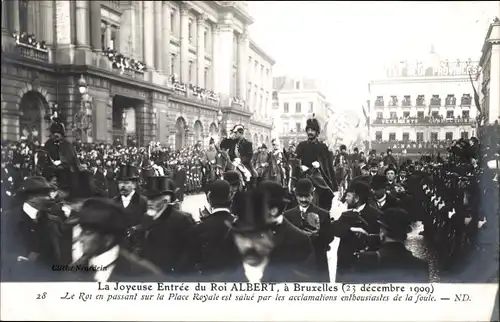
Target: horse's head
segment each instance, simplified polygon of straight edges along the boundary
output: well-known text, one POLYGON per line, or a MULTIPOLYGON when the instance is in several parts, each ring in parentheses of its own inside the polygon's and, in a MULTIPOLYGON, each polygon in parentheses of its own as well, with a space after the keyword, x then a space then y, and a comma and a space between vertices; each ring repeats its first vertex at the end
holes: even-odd
POLYGON ((220 167, 223 172, 228 171, 226 170, 231 170, 234 168, 231 162, 228 152, 224 150, 219 150, 215 157, 216 166, 220 167))

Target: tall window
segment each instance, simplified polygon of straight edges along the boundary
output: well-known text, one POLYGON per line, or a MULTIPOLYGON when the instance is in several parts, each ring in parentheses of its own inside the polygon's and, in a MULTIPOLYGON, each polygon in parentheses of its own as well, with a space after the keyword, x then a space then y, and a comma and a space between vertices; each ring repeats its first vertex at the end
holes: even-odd
POLYGON ((425 95, 419 95, 417 96, 416 105, 419 106, 424 106, 425 104, 425 95))
POLYGON ((171 59, 170 70, 171 74, 174 74, 175 72, 175 64, 176 56, 175 54, 171 54, 171 59))
POLYGON ((175 21, 176 23, 175 15, 175 11, 171 11, 170 16, 170 30, 171 34, 176 34, 176 26, 175 21))
MULTIPOLYGON (((28 0, 20 0, 19 3, 19 23, 20 31, 23 32, 28 32, 28 18, 29 20, 28 13, 28 0)), ((14 4, 16 3, 11 3, 14 4)))
POLYGON ((441 97, 440 99, 439 95, 432 95, 431 104, 429 105, 434 106, 441 106, 441 97))
POLYGON ((209 47, 208 40, 208 29, 206 28, 205 27, 203 36, 204 42, 204 48, 206 51, 209 47))
POLYGON ((289 104, 290 103, 286 102, 284 104, 284 113, 289 113, 289 104))
POLYGON ((438 118, 439 116, 439 112, 437 111, 433 111, 432 110, 431 115, 433 118, 438 118))
POLYGON ((119 50, 118 45, 118 31, 116 27, 115 26, 111 26, 111 31, 110 29, 111 34, 109 47, 114 50, 119 50))
POLYGON ((383 117, 383 112, 377 112, 377 117, 376 115, 377 119, 382 119, 383 117))
POLYGON ((208 88, 208 74, 209 72, 208 67, 205 67, 204 70, 204 81, 203 83, 205 88, 208 88))
POLYGON ((397 112, 390 112, 390 118, 394 118, 393 119, 397 118, 397 112))
POLYGON ((464 110, 463 112, 462 110, 462 118, 468 119, 470 116, 469 112, 468 110, 464 110))
POLYGON ((302 103, 298 102, 296 104, 296 110, 295 112, 297 113, 301 113, 301 104, 302 103))
POLYGON ((296 81, 295 84, 295 89, 300 89, 300 81, 296 81))
POLYGON ((455 106, 456 104, 456 99, 454 95, 455 94, 448 94, 446 100, 446 106, 455 106))
POLYGON ((106 39, 106 24, 105 22, 101 22, 101 47, 102 49, 106 49, 107 48, 106 39))
POLYGON ((453 132, 446 132, 445 135, 445 139, 448 141, 452 141, 453 139, 453 132))
POLYGON ((295 129, 297 133, 300 133, 301 131, 301 123, 297 122, 296 125, 295 129))
POLYGON ((313 102, 309 102, 309 108, 308 113, 313 113, 314 111, 314 104, 313 102))
POLYGON ((377 96, 375 103, 375 106, 378 107, 383 107, 384 105, 384 100, 383 96, 377 96))
POLYGON ((461 132, 461 138, 466 139, 468 139, 469 135, 469 133, 465 131, 463 132, 461 132))
POLYGON ((430 134, 431 141, 435 141, 434 142, 438 140, 438 133, 436 132, 431 132, 430 134))
POLYGON ((189 61, 188 66, 188 82, 191 83, 192 81, 193 64, 193 62, 191 61, 189 61))
POLYGON ((411 96, 409 95, 405 95, 402 103, 402 106, 408 107, 411 106, 411 96))
POLYGON ((422 111, 418 111, 417 113, 417 117, 420 118, 424 118, 424 112, 422 111))
POLYGON ((408 132, 404 132, 402 136, 403 141, 409 141, 409 134, 408 132))
POLYGON ((448 118, 454 118, 454 111, 447 111, 446 116, 448 118))
POLYGON ((423 142, 423 134, 425 133, 421 132, 417 132, 417 142, 419 143, 423 142))
POLYGON ((463 94, 462 98, 461 99, 461 106, 470 106, 471 104, 471 95, 469 94, 463 94))
POLYGON ((396 133, 389 133, 389 141, 395 141, 396 139, 396 133))
POLYGON ((403 111, 403 117, 407 118, 410 117, 410 112, 405 111, 404 113, 403 111))
POLYGON ((377 131, 375 134, 375 138, 377 141, 381 141, 382 139, 382 131, 377 131))
POLYGON ((264 116, 264 102, 263 95, 261 92, 260 97, 259 105, 260 104, 261 115, 264 116))
POLYGON ((190 18, 188 22, 188 39, 190 44, 192 44, 193 37, 191 36, 193 36, 193 32, 192 28, 193 26, 193 22, 190 18))

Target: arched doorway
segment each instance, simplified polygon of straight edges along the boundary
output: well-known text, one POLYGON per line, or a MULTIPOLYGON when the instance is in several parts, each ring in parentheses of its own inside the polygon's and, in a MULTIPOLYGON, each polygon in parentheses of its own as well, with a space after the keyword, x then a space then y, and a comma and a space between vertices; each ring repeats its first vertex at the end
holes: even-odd
POLYGON ((271 142, 269 140, 269 136, 266 136, 265 138, 265 142, 268 147, 272 146, 271 145, 271 142))
POLYGON ((260 145, 261 145, 265 143, 264 138, 264 137, 261 133, 260 138, 260 145))
POLYGON ((186 126, 186 122, 183 117, 179 117, 176 122, 176 129, 175 144, 175 148, 176 150, 180 150, 184 147, 185 143, 185 139, 186 135, 185 130, 186 126))
POLYGON ((19 105, 20 116, 19 119, 19 133, 22 137, 23 130, 31 134, 35 134, 32 138, 37 140, 42 144, 47 138, 47 134, 46 130, 48 127, 44 119, 42 111, 48 109, 48 104, 44 97, 39 92, 33 91, 29 91, 23 95, 19 105))
POLYGON ((194 125, 194 143, 196 144, 199 142, 201 142, 202 146, 204 146, 203 139, 203 127, 202 123, 198 120, 197 120, 194 125))
POLYGON ((137 134, 137 123, 136 108, 141 105, 141 101, 122 96, 117 95, 113 97, 112 106, 112 127, 113 143, 116 144, 118 143, 124 145, 133 145, 137 142, 139 138, 137 134))
POLYGON ((217 136, 218 138, 218 129, 216 124, 215 123, 211 123, 209 129, 210 137, 215 139, 216 139, 217 136))

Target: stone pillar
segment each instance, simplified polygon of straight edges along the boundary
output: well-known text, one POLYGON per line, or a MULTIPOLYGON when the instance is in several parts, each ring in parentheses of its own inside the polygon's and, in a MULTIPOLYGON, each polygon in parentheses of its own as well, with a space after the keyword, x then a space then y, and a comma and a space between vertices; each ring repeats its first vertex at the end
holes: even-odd
POLYGON ((88 35, 89 29, 89 7, 88 9, 89 2, 85 0, 77 0, 76 3, 76 48, 85 48, 89 47, 88 35))
POLYGON ((144 42, 144 62, 148 70, 153 70, 154 62, 154 20, 152 19, 153 15, 153 9, 154 3, 149 1, 143 1, 143 21, 144 27, 143 32, 144 42))
POLYGON ((218 76, 216 72, 218 68, 219 62, 219 56, 218 58, 219 50, 219 30, 218 28, 215 24, 212 29, 212 53, 211 58, 212 56, 211 73, 211 88, 214 92, 219 93, 219 91, 218 76))
POLYGON ((40 11, 41 17, 40 21, 41 31, 41 35, 40 33, 41 40, 45 41, 47 46, 49 47, 53 46, 54 41, 53 37, 54 33, 54 25, 53 16, 54 18, 53 9, 53 0, 44 0, 40 2, 40 11))
POLYGON ((239 46, 238 55, 239 53, 238 62, 238 79, 237 96, 242 100, 246 101, 247 85, 247 70, 249 43, 249 39, 247 30, 243 30, 245 31, 240 35, 238 44, 239 46))
POLYGON ((200 15, 197 20, 197 86, 202 88, 206 88, 206 84, 204 82, 205 58, 205 41, 204 36, 205 26, 204 21, 206 20, 206 16, 200 15))
POLYGON ((70 47, 72 43, 71 30, 72 29, 67 26, 71 26, 71 19, 70 15, 71 7, 70 2, 63 0, 57 0, 55 3, 55 10, 56 14, 55 15, 56 19, 55 23, 56 29, 57 44, 58 48, 70 47))
POLYGON ((2 0, 1 3, 2 9, 1 7, 2 12, 2 16, 1 20, 2 26, 2 31, 3 33, 7 31, 8 28, 7 23, 7 18, 8 14, 7 13, 8 9, 7 6, 8 6, 7 2, 2 0))
POLYGON ((37 32, 35 25, 36 14, 35 11, 35 3, 32 1, 28 1, 26 5, 27 5, 26 11, 27 11, 26 21, 27 23, 27 27, 26 25, 27 30, 24 30, 29 34, 36 34, 34 35, 38 37, 37 32))
POLYGON ((182 4, 180 10, 181 23, 180 44, 180 79, 182 83, 189 83, 189 29, 189 15, 188 17, 189 10, 189 6, 185 4, 182 4))
POLYGON ((134 41, 131 32, 134 26, 133 23, 133 18, 134 14, 133 10, 132 3, 126 4, 122 3, 122 24, 120 25, 119 40, 119 46, 116 46, 118 51, 129 57, 134 57, 133 54, 132 45, 134 41))
MULTIPOLYGON (((500 44, 497 39, 490 39, 489 42, 491 42, 490 74, 489 95, 489 107, 488 124, 493 124, 497 121, 500 122, 500 91, 498 90, 500 87, 500 44)), ((500 31, 500 24, 492 27, 500 31)), ((496 32, 496 35, 500 35, 500 32, 496 32)), ((493 31, 490 35, 495 35, 493 31)))
POLYGON ((231 89, 233 66, 233 58, 234 32, 233 27, 228 24, 224 25, 219 25, 218 38, 218 54, 216 54, 218 58, 216 69, 214 72, 218 81, 218 92, 225 95, 231 95, 231 89))
POLYGON ((10 22, 11 23, 10 28, 12 33, 20 33, 19 11, 19 0, 13 0, 9 2, 10 6, 10 11, 9 11, 11 19, 10 22))
POLYGON ((108 22, 107 24, 106 22, 105 29, 105 42, 104 46, 106 50, 108 48, 110 47, 111 39, 111 27, 108 22))
POLYGON ((91 46, 94 51, 98 52, 102 51, 101 40, 101 5, 100 1, 96 0, 97 1, 90 1, 90 12, 89 16, 90 20, 90 42, 91 46))
POLYGON ((170 44, 171 39, 170 20, 171 8, 168 3, 164 0, 162 11, 163 11, 162 30, 162 51, 163 67, 164 75, 169 76, 175 72, 169 69, 171 65, 170 44))
POLYGON ((163 1, 155 1, 154 4, 154 11, 155 26, 154 30, 155 40, 154 47, 155 45, 155 69, 158 71, 163 72, 164 68, 163 63, 163 44, 162 40, 164 36, 164 34, 162 31, 163 26, 162 22, 163 14, 163 10, 162 5, 163 1))

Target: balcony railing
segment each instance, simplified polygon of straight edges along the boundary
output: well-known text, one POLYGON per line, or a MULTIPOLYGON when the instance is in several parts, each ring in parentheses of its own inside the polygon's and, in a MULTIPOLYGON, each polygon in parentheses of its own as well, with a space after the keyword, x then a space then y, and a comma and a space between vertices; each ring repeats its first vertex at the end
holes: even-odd
POLYGON ((434 152, 446 152, 448 147, 451 145, 452 141, 450 140, 441 140, 431 141, 419 142, 408 140, 396 140, 390 141, 376 140, 372 140, 371 143, 372 149, 379 151, 385 151, 390 148, 395 153, 400 153, 404 148, 409 154, 413 153, 434 152))
POLYGON ((446 125, 446 124, 469 125, 474 124, 475 120, 472 118, 462 118, 458 117, 454 118, 432 117, 425 117, 421 118, 417 117, 409 117, 407 118, 378 118, 373 121, 373 125, 430 125, 441 124, 446 125))
POLYGON ((128 57, 112 49, 108 48, 101 53, 108 58, 110 62, 113 69, 119 70, 122 74, 126 74, 134 77, 136 73, 142 75, 146 70, 145 64, 140 61, 128 57))
POLYGON ((49 53, 44 41, 37 41, 35 36, 22 33, 21 35, 13 34, 13 37, 15 41, 16 50, 19 55, 26 58, 42 62, 49 62, 49 53))

